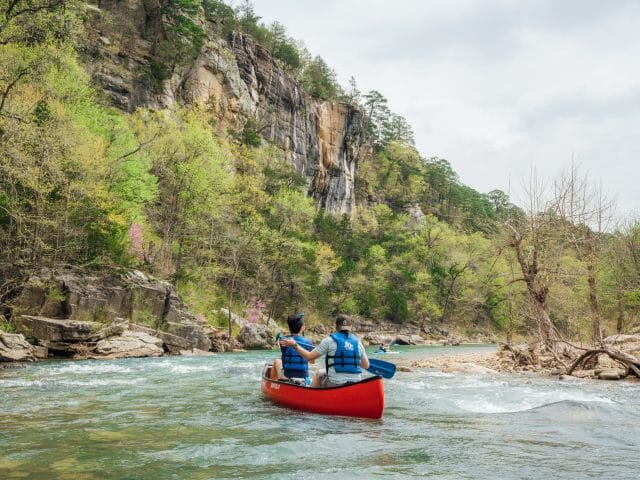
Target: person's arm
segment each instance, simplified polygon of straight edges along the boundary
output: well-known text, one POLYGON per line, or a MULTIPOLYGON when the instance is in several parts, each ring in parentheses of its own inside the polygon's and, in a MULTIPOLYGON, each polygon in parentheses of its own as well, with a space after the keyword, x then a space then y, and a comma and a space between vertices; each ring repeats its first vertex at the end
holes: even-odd
POLYGON ((364 347, 361 342, 359 342, 360 356, 361 356, 360 367, 366 370, 370 367, 370 363, 364 347))
POLYGON ((299 345, 294 339, 290 338, 291 339, 284 339, 280 340, 281 345, 293 347, 297 353, 308 361, 312 361, 316 359, 321 355, 315 349, 308 351, 299 345))
MULTIPOLYGON (((313 344, 309 344, 311 345, 306 345, 302 347, 308 352, 313 351, 315 347, 314 346, 313 344)), ((311 364, 315 364, 315 359, 313 360, 309 360, 307 361, 311 364)), ((319 354, 318 354, 319 356, 321 355, 319 354)))

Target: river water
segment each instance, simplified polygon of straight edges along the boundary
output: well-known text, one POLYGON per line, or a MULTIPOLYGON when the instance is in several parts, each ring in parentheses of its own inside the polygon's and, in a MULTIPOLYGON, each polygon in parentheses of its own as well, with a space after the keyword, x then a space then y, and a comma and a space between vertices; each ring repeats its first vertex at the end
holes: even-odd
MULTIPOLYGON (((502 375, 445 374, 435 371, 399 372, 393 379, 385 381, 386 407, 381 421, 304 414, 276 406, 261 398, 259 378, 263 363, 274 354, 266 351, 202 357, 175 357, 105 361, 56 361, 33 364, 24 369, 0 370, 0 479, 214 479, 237 478, 266 479, 393 479, 416 478, 453 479, 640 479, 640 383, 561 381, 556 379, 502 375)), ((478 351, 488 347, 414 347, 383 359, 397 362, 459 350, 478 351)))

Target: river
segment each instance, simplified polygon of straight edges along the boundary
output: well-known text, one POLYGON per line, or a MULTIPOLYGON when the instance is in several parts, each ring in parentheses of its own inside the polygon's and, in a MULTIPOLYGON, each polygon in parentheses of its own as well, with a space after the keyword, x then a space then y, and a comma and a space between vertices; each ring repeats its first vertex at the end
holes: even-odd
MULTIPOLYGON (((52 361, 32 364, 22 369, 0 370, 0 478, 5 479, 289 479, 393 479, 416 478, 453 479, 640 479, 640 384, 500 375, 445 374, 435 371, 399 372, 392 380, 385 380, 386 408, 381 421, 304 414, 276 406, 261 398, 259 377, 263 363, 274 353, 262 351, 202 357, 172 357, 102 361, 52 361)), ((411 347, 401 355, 383 357, 387 360, 396 361, 458 351, 481 351, 488 347, 411 347)))

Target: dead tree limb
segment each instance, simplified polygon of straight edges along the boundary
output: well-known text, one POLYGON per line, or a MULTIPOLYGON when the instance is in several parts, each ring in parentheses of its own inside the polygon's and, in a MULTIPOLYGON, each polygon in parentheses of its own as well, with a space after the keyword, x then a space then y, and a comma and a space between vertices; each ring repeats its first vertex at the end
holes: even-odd
POLYGON ((602 354, 606 354, 611 358, 620 362, 630 369, 636 376, 640 378, 640 361, 634 357, 626 353, 607 349, 594 349, 585 352, 577 358, 567 371, 567 375, 571 375, 574 369, 579 365, 595 355, 602 354))

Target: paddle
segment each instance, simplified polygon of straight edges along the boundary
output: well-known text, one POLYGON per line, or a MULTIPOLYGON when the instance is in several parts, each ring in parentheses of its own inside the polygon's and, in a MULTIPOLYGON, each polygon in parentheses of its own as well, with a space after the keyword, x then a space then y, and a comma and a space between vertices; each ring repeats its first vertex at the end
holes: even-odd
POLYGON ((384 360, 373 359, 369 358, 370 367, 366 370, 374 375, 378 375, 383 377, 389 379, 393 377, 396 371, 396 365, 390 362, 382 361, 384 360))

